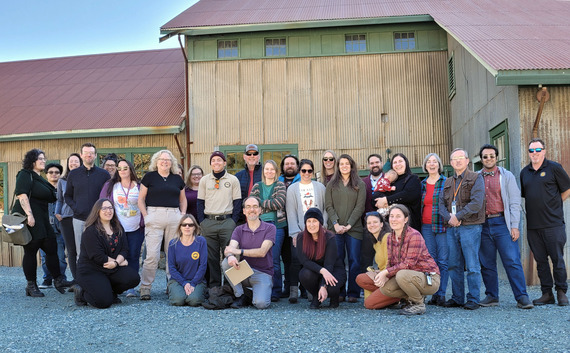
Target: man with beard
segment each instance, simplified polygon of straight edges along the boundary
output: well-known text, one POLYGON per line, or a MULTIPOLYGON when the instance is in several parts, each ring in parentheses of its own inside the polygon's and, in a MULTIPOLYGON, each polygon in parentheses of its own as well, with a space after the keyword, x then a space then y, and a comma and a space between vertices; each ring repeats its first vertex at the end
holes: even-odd
MULTIPOLYGON (((369 212, 376 211, 375 201, 373 198, 373 194, 379 185, 379 180, 384 177, 382 170, 382 158, 379 154, 373 153, 368 156, 368 168, 370 172, 370 175, 362 178, 366 186, 366 194, 365 211, 363 217, 369 212)), ((367 267, 372 265, 375 252, 373 246, 371 238, 364 236, 361 245, 361 257, 360 261, 362 274, 366 272, 367 267)))

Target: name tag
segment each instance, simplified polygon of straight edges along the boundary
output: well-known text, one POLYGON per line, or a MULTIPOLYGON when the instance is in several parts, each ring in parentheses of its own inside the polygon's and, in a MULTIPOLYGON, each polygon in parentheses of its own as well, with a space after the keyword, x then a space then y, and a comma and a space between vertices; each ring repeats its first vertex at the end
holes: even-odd
POLYGON ((452 201, 451 208, 451 214, 455 215, 457 213, 456 208, 456 202, 454 201, 452 201))

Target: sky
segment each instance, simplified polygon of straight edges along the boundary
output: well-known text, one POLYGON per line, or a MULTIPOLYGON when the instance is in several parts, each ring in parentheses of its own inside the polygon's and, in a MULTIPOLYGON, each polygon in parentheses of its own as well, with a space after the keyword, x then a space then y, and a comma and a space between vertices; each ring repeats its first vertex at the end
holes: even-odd
POLYGON ((198 0, 78 0, 74 1, 64 0, 30 0, 26 1, 2 0, 0 4, 0 62, 105 53, 180 47, 177 38, 173 37, 159 44, 161 26, 194 4, 198 0))

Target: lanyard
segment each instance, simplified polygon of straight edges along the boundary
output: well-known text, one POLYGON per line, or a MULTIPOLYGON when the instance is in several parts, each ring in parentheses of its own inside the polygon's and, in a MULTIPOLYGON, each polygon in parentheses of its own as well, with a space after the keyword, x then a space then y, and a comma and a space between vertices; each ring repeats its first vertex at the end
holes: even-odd
POLYGON ((453 201, 455 201, 456 197, 456 196, 461 185, 463 181, 463 177, 457 188, 456 190, 455 188, 456 180, 454 177, 454 191, 455 189, 454 194, 453 201))
POLYGON ((127 206, 128 204, 128 197, 131 189, 132 181, 131 182, 129 186, 127 191, 125 192, 124 188, 123 188, 121 183, 120 186, 121 184, 121 189, 122 189, 124 193, 126 198, 125 203, 127 206))

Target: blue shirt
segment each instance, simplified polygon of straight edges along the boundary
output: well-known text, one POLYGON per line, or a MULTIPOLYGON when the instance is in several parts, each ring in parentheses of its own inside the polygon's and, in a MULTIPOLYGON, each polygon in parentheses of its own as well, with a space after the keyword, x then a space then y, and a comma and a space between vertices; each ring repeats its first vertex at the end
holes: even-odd
POLYGON ((204 278, 207 266, 207 244, 205 238, 197 235, 194 241, 190 246, 183 245, 181 241, 172 240, 169 245, 168 258, 168 264, 171 277, 179 283, 183 288, 188 283, 195 288, 200 283, 206 282, 204 278))

